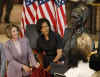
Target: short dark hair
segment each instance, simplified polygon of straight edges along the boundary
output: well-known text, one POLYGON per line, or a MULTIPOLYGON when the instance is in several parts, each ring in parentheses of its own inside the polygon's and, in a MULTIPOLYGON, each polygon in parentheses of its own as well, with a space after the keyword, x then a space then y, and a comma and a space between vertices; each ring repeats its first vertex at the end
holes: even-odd
POLYGON ((18 26, 14 24, 8 24, 5 29, 6 36, 10 39, 12 38, 11 31, 13 27, 16 27, 18 32, 20 32, 20 30, 18 26))
POLYGON ((37 23, 38 27, 37 28, 39 33, 41 33, 41 31, 40 31, 42 27, 42 24, 45 22, 48 24, 50 32, 51 30, 51 26, 49 20, 45 18, 42 18, 38 20, 37 23))
POLYGON ((79 48, 71 48, 68 53, 68 64, 69 68, 72 67, 77 67, 78 65, 79 60, 80 61, 87 62, 88 61, 87 56, 84 50, 83 50, 79 48))

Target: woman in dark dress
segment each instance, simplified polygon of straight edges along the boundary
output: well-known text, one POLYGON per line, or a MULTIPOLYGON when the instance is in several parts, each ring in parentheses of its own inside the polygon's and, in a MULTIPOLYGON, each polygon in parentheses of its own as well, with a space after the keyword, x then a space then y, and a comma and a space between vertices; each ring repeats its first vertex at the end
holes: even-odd
POLYGON ((62 56, 63 51, 62 53, 63 45, 63 41, 61 37, 56 33, 52 31, 51 32, 50 23, 47 19, 43 18, 41 19, 39 19, 37 23, 38 27, 38 30, 40 34, 40 36, 38 40, 38 45, 37 43, 38 47, 37 45, 38 49, 38 50, 43 56, 43 65, 46 71, 48 71, 50 68, 48 66, 53 64, 54 63, 60 63, 60 60, 62 56))

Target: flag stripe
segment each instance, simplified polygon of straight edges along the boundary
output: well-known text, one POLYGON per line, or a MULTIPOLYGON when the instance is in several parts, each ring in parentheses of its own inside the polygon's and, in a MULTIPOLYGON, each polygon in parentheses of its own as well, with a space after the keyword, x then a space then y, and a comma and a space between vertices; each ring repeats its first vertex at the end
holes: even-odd
POLYGON ((22 16, 22 26, 24 30, 24 25, 26 24, 25 20, 25 16, 23 11, 22 16))
POLYGON ((45 14, 42 8, 42 6, 39 6, 40 13, 43 18, 45 18, 45 14))
POLYGON ((67 24, 67 20, 66 8, 64 4, 62 7, 64 8, 62 8, 64 12, 64 15, 65 17, 66 15, 66 17, 63 18, 65 19, 65 24, 67 24))
POLYGON ((26 15, 25 8, 24 6, 23 10, 25 18, 26 25, 27 24, 29 24, 29 20, 28 22, 26 15))
POLYGON ((25 33, 24 23, 24 19, 22 18, 23 29, 25 33))
POLYGON ((48 3, 46 3, 45 6, 47 10, 51 21, 54 27, 54 28, 56 32, 56 22, 52 12, 51 11, 49 7, 48 3))
POLYGON ((60 22, 61 22, 63 28, 65 26, 64 21, 62 14, 62 12, 60 8, 58 8, 58 14, 60 18, 60 22))
POLYGON ((63 31, 62 26, 59 15, 59 11, 57 11, 57 22, 60 29, 60 35, 63 36, 63 31))
POLYGON ((24 19, 22 17, 21 22, 22 20, 21 25, 21 35, 23 36, 25 31, 24 24, 24 19))
POLYGON ((37 6, 38 8, 37 2, 35 2, 32 4, 35 10, 37 10, 37 6))
POLYGON ((27 23, 25 24, 29 24, 33 23, 33 22, 29 13, 28 9, 27 8, 29 7, 25 7, 25 13, 26 15, 25 16, 27 20, 26 21, 27 23))
POLYGON ((33 22, 34 24, 35 22, 35 18, 32 13, 29 7, 27 9, 28 13, 30 16, 33 22))
POLYGON ((60 6, 60 9, 62 13, 61 13, 63 18, 64 24, 66 24, 65 13, 62 6, 61 8, 60 6))
MULTIPOLYGON (((35 24, 36 20, 36 16, 35 18, 36 14, 37 13, 33 11, 36 11, 34 7, 32 5, 28 7, 30 7, 30 10, 32 14, 34 19, 33 24, 35 24)), ((32 18, 32 17, 31 16, 31 18, 32 18)))
MULTIPOLYGON (((36 0, 33 4, 33 8, 34 8, 36 14, 35 15, 35 25, 36 23, 36 22, 39 18, 37 10, 38 8, 38 2, 36 0)), ((34 12, 34 11, 33 10, 33 12, 34 12)))

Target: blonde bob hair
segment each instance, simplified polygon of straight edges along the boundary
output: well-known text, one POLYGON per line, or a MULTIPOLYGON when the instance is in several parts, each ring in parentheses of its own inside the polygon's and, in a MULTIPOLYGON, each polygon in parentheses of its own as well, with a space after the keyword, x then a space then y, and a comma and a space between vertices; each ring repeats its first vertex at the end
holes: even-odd
POLYGON ((84 51, 87 55, 87 56, 92 53, 91 52, 92 39, 87 33, 83 33, 79 38, 78 36, 77 43, 77 47, 83 49, 84 51))
POLYGON ((5 29, 6 36, 10 39, 12 39, 12 35, 11 31, 13 27, 17 28, 17 31, 20 32, 19 27, 17 25, 13 24, 8 24, 5 29))

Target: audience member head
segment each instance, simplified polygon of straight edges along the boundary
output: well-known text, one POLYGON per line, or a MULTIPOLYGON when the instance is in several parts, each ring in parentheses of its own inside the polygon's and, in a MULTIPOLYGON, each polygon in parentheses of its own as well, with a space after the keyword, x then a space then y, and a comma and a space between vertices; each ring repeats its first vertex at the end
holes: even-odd
POLYGON ((88 62, 87 55, 88 55, 83 49, 79 48, 71 48, 69 51, 68 55, 69 59, 68 60, 68 64, 69 68, 72 67, 77 67, 79 62, 81 61, 86 62, 88 62))
POLYGON ((89 51, 91 50, 92 40, 90 36, 86 33, 84 33, 79 37, 77 39, 77 46, 80 48, 85 49, 89 51))
POLYGON ((7 26, 5 30, 6 32, 6 36, 10 39, 17 39, 19 37, 19 33, 20 31, 18 26, 14 24, 11 24, 7 25, 7 26))
POLYGON ((46 18, 42 18, 37 21, 38 28, 38 32, 44 34, 48 34, 51 30, 51 26, 49 20, 45 19, 46 18))

